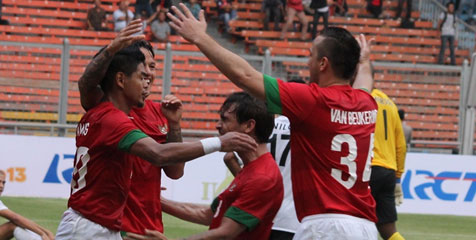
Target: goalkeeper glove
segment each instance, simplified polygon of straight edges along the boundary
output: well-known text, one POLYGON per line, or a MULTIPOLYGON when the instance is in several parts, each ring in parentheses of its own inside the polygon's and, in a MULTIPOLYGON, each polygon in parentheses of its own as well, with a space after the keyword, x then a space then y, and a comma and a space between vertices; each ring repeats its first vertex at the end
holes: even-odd
POLYGON ((395 202, 396 206, 400 206, 398 205, 402 204, 403 200, 403 194, 402 190, 401 185, 400 183, 396 183, 395 188, 395 202))

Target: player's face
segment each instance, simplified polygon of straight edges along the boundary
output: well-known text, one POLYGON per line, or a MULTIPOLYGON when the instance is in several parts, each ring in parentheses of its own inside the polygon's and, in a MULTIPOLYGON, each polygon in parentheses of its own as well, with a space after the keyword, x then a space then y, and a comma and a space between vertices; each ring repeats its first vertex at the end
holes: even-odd
POLYGON ((137 66, 137 70, 131 74, 131 76, 126 78, 124 82, 124 93, 127 99, 131 106, 142 107, 144 106, 144 101, 146 97, 148 89, 150 88, 150 78, 148 73, 147 73, 145 64, 142 63, 137 66))
POLYGON ((311 50, 311 55, 309 59, 308 63, 310 74, 310 83, 315 83, 319 84, 319 68, 318 53, 317 46, 324 38, 321 36, 319 36, 314 39, 311 50))
POLYGON ((155 70, 156 65, 155 61, 152 55, 149 50, 145 48, 140 48, 141 52, 144 54, 145 58, 145 64, 146 64, 145 68, 146 72, 149 76, 150 83, 148 88, 147 89, 146 94, 144 100, 150 95, 152 84, 155 78, 155 74, 156 68, 155 70))
POLYGON ((0 173, 0 196, 3 192, 4 188, 6 181, 5 182, 6 178, 6 175, 2 173, 0 173))
POLYGON ((243 132, 242 129, 242 125, 237 121, 235 112, 235 108, 236 107, 232 106, 230 108, 225 111, 220 113, 220 119, 216 125, 216 129, 219 131, 220 135, 224 135, 228 132, 236 131, 237 132, 243 132))

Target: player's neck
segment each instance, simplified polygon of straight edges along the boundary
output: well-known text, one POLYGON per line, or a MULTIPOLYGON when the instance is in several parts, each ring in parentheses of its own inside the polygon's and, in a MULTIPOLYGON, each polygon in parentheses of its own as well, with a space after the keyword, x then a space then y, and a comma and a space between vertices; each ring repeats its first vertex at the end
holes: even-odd
POLYGON ((269 152, 267 148, 266 143, 260 143, 262 144, 258 144, 257 150, 252 152, 248 152, 244 153, 240 152, 239 155, 242 160, 244 165, 246 165, 251 162, 257 159, 262 155, 268 152, 269 152))
POLYGON ((124 97, 120 96, 118 96, 118 93, 112 93, 108 95, 107 99, 117 108, 127 114, 130 112, 131 108, 124 97))

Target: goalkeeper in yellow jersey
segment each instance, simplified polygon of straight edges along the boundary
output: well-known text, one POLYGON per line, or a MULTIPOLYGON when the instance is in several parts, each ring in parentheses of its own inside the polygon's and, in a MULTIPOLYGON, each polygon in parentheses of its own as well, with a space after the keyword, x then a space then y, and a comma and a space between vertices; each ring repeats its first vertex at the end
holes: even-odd
POLYGON ((404 171, 404 166, 406 151, 406 143, 401 121, 399 117, 398 110, 393 101, 384 93, 378 89, 374 89, 371 94, 378 104, 378 112, 374 138, 374 157, 372 163, 372 170, 370 182, 371 191, 376 203, 376 212, 378 219, 377 228, 382 238, 386 240, 395 240, 404 239, 397 231, 395 223, 397 219, 396 206, 402 204, 403 196, 400 183, 400 178, 404 171))

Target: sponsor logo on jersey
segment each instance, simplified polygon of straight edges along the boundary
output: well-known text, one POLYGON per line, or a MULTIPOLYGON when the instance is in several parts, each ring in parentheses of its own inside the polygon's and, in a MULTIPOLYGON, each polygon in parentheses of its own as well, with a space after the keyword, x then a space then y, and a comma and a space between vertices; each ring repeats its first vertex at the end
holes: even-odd
POLYGON ((163 134, 167 134, 168 132, 168 126, 166 125, 158 125, 159 131, 163 134))

